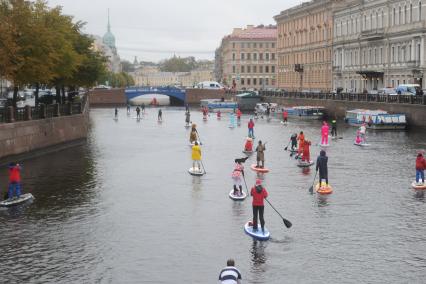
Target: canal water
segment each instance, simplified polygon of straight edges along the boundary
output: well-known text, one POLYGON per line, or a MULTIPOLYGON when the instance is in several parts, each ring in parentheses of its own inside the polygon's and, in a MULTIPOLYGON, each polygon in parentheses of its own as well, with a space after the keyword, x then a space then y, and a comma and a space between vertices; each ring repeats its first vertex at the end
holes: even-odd
MULTIPOLYGON (((191 176, 186 172, 191 165, 190 148, 188 144, 189 130, 184 128, 184 110, 177 108, 163 109, 164 123, 158 124, 155 109, 147 109, 147 113, 139 123, 133 114, 127 117, 125 109, 119 109, 119 120, 114 122, 112 109, 92 109, 90 135, 85 145, 23 161, 23 188, 35 196, 34 202, 25 206, 0 211, 0 283, 28 282, 35 283, 216 283, 220 269, 224 267, 228 258, 234 258, 245 283, 424 283, 426 275, 426 204, 424 194, 409 189, 415 173, 414 164, 417 149, 426 148, 426 132, 414 129, 408 132, 368 132, 370 147, 360 148, 353 145, 355 129, 339 123, 338 130, 343 138, 333 142, 327 151, 329 158, 329 179, 335 193, 326 197, 308 192, 314 176, 314 170, 303 172, 284 149, 291 134, 303 130, 312 144, 311 153, 314 158, 319 152, 320 122, 292 120, 286 127, 274 119, 256 121, 255 136, 266 142, 266 166, 272 170, 264 178, 264 185, 270 193, 269 200, 294 227, 287 229, 278 215, 267 204, 265 208, 266 225, 271 232, 271 240, 258 243, 243 233, 243 224, 251 218, 251 199, 239 203, 229 200, 228 194, 232 187, 231 173, 234 159, 243 156, 241 152, 246 134, 247 115, 243 117, 243 126, 232 129, 228 128, 228 118, 225 114, 219 122, 213 115, 204 123, 198 111, 192 111, 192 120, 197 123, 202 142, 203 160, 207 174, 201 178, 191 176)), ((246 179, 249 186, 253 186, 256 176, 249 168, 255 156, 246 162, 246 179)), ((4 167, 0 176, 3 192, 7 184, 7 171, 4 167)))

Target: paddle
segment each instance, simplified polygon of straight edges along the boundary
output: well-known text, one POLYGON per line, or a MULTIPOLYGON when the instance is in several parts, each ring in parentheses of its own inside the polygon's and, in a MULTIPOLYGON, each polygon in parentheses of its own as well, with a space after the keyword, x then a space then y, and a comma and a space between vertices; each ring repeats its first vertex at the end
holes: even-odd
POLYGON ((309 187, 309 191, 312 195, 313 191, 313 188, 315 181, 318 171, 316 171, 313 182, 310 188, 309 187))
POLYGON ((204 171, 204 174, 206 174, 206 171, 202 160, 200 160, 202 166, 204 171))
POLYGON ((203 143, 201 141, 200 135, 199 134, 197 130, 196 131, 198 138, 199 141, 201 146, 203 143))
POLYGON ((287 150, 289 145, 291 141, 292 140, 290 140, 287 145, 284 149, 286 152, 287 150))
POLYGON ((245 185, 245 186, 247 193, 247 197, 249 194, 249 193, 245 178, 244 174, 243 176, 243 178, 245 185))
POLYGON ((268 203, 274 210, 282 219, 284 224, 287 228, 290 228, 292 225, 292 223, 288 220, 283 217, 275 208, 266 197, 265 199, 268 203))

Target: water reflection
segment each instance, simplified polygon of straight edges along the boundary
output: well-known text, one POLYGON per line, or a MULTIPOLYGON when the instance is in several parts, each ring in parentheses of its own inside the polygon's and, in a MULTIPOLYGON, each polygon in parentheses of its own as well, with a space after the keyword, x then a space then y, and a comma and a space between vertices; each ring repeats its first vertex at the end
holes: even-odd
POLYGON ((424 201, 424 190, 414 190, 414 195, 415 199, 416 199, 420 201, 424 201))
POLYGON ((251 255, 251 262, 252 260, 251 270, 254 272, 261 272, 265 271, 264 264, 266 263, 267 259, 265 251, 267 247, 268 242, 254 240, 253 238, 253 241, 252 246, 250 251, 251 255))

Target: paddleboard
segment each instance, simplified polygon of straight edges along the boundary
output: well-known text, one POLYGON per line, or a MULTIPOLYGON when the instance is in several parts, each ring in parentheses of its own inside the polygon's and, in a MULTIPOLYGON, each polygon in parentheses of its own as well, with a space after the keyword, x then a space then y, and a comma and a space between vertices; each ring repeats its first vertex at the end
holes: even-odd
POLYGON ((245 224, 244 229, 245 233, 253 238, 258 240, 265 241, 269 239, 270 237, 270 233, 266 227, 264 229, 264 233, 262 232, 260 224, 258 224, 258 229, 257 231, 253 231, 253 226, 250 226, 251 222, 252 221, 250 221, 245 224))
POLYGON ((191 127, 190 125, 185 125, 184 127, 187 129, 191 127))
POLYGON ((311 160, 308 162, 299 160, 297 166, 300 167, 308 167, 314 164, 313 160, 311 160))
POLYGON ((315 187, 316 192, 320 194, 331 194, 333 191, 332 187, 330 185, 326 186, 321 186, 321 188, 319 183, 317 183, 315 187))
POLYGON ((246 192, 244 192, 243 190, 242 195, 233 195, 234 191, 233 189, 229 192, 229 196, 232 200, 237 201, 243 201, 247 196, 246 192))
POLYGON ((1 207, 9 207, 13 206, 18 205, 34 198, 32 194, 31 193, 28 193, 20 195, 20 197, 16 199, 9 199, 1 201, 0 204, 1 207))
MULTIPOLYGON (((191 147, 195 145, 195 142, 191 142, 193 143, 189 143, 190 148, 191 147)), ((197 144, 201 146, 202 145, 200 141, 196 141, 199 143, 197 144)))
POLYGON ((227 126, 230 128, 234 128, 236 126, 232 125, 227 126))
POLYGON ((369 146, 371 144, 365 143, 358 143, 354 142, 354 145, 358 146, 363 147, 369 146))
POLYGON ((189 173, 190 174, 194 176, 201 176, 205 174, 203 170, 200 171, 198 168, 195 168, 195 169, 191 167, 188 171, 189 173))
POLYGON ((328 147, 331 145, 329 144, 319 144, 319 146, 324 147, 328 147))
POLYGON ((247 155, 251 155, 254 151, 247 151, 243 150, 242 152, 247 155))
POLYGON ((413 181, 411 185, 412 187, 413 188, 417 190, 426 190, 426 183, 421 184, 417 184, 416 181, 413 181))
POLYGON ((270 122, 271 120, 271 118, 267 118, 267 122, 270 122))
POLYGON ((269 172, 269 169, 267 168, 258 168, 257 169, 256 164, 252 164, 251 167, 252 170, 257 171, 255 172, 265 173, 269 172))
POLYGON ((281 124, 286 125, 288 124, 288 122, 280 121, 281 124))

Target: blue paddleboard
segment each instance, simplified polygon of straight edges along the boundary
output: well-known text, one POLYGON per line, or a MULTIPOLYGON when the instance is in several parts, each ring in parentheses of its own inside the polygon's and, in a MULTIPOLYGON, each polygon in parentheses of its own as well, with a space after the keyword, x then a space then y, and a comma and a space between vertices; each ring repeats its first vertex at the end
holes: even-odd
POLYGON ((265 230, 264 235, 261 229, 260 224, 258 224, 258 229, 255 233, 253 230, 253 227, 248 225, 251 222, 247 222, 244 227, 244 229, 245 233, 257 240, 265 241, 269 239, 270 237, 270 233, 265 226, 265 230))

